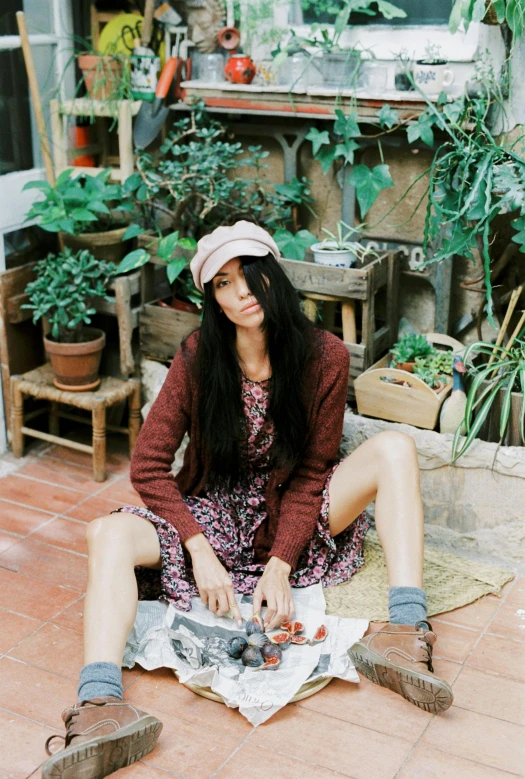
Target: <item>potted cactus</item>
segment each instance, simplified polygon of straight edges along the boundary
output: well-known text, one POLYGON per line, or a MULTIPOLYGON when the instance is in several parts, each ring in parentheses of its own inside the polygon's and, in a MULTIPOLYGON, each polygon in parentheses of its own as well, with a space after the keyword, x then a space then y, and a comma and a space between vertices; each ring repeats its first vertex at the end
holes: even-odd
POLYGON ((86 327, 97 310, 91 305, 95 298, 111 299, 105 294, 108 281, 115 271, 114 264, 97 260, 89 251, 84 250, 74 253, 67 247, 62 253, 49 255, 37 263, 35 269, 38 277, 27 285, 26 290, 30 302, 22 306, 32 310, 34 323, 45 318, 50 326, 50 332, 44 336, 44 346, 50 358, 55 375, 54 383, 59 389, 73 391, 86 391, 95 389, 100 383, 98 376, 101 356, 105 343, 105 335, 102 330, 86 327))

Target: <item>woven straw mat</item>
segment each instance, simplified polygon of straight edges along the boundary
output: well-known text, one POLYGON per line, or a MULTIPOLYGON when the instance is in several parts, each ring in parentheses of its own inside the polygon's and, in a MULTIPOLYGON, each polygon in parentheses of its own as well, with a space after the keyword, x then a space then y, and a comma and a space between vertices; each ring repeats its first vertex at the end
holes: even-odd
MULTIPOLYGON (((503 585, 515 577, 513 573, 482 563, 464 558, 429 547, 424 551, 424 586, 427 598, 429 616, 447 612, 465 605, 489 593, 498 595, 503 585)), ((350 581, 324 590, 327 607, 327 614, 343 617, 365 618, 371 621, 388 622, 388 584, 385 558, 376 531, 371 529, 366 536, 364 546, 365 564, 350 581)))

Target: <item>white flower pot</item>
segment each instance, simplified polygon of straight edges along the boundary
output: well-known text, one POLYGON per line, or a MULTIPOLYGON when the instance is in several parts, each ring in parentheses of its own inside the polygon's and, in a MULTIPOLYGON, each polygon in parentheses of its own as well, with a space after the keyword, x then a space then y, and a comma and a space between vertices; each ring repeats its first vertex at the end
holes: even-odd
POLYGON ((355 250, 351 248, 342 250, 328 247, 337 247, 337 242, 329 240, 314 244, 310 247, 314 257, 314 262, 321 265, 336 267, 349 268, 356 264, 357 258, 355 250))
POLYGON ((433 63, 428 63, 423 60, 418 60, 413 70, 413 75, 416 86, 425 94, 435 96, 445 89, 452 85, 455 79, 455 73, 448 67, 448 63, 444 61, 433 63))

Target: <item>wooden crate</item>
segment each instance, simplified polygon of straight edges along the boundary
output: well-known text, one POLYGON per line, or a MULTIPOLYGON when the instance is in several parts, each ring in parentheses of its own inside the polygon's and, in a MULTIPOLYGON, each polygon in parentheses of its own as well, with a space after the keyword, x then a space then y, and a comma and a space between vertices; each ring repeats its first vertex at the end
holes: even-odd
POLYGON ((140 315, 140 349, 143 356, 149 359, 161 361, 171 361, 185 337, 200 325, 200 315, 178 311, 174 309, 161 307, 154 304, 145 304, 142 308, 140 315))
MULTIPOLYGON (((433 390, 419 377, 406 371, 388 367, 391 360, 390 355, 386 355, 355 380, 354 387, 359 414, 390 421, 404 423, 431 430, 436 426, 441 408, 452 389, 452 380, 437 391, 433 390)), ((436 346, 442 345, 450 348, 455 352, 463 350, 464 346, 458 341, 446 335, 433 333, 426 336, 436 346)))

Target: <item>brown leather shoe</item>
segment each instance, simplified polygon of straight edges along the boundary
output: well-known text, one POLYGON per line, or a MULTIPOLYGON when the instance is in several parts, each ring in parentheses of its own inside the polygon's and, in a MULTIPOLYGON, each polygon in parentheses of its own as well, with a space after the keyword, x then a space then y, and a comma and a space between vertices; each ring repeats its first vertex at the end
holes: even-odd
POLYGON ((51 736, 46 743, 46 751, 53 756, 42 766, 42 779, 101 779, 123 767, 127 767, 147 754, 154 748, 163 726, 158 719, 115 697, 102 697, 78 703, 72 707, 65 709, 62 715, 66 728, 66 736, 51 736), (63 738, 65 743, 64 749, 55 754, 50 753, 49 744, 55 738, 63 738))
POLYGON ((437 637, 428 621, 420 621, 413 627, 408 625, 388 624, 379 631, 364 637, 350 648, 349 654, 358 672, 373 682, 396 692, 415 705, 429 712, 436 713, 444 711, 450 707, 453 701, 453 694, 449 684, 433 675, 432 658, 432 649, 437 637))

